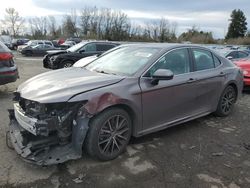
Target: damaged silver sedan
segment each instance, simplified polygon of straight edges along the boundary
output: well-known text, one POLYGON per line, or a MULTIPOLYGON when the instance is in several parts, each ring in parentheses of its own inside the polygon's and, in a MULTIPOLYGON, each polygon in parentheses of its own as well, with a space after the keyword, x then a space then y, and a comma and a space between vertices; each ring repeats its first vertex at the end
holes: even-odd
POLYGON ((243 76, 242 71, 229 61, 206 48, 190 45, 164 44, 137 44, 135 45, 122 45, 103 55, 84 67, 64 69, 44 73, 34 77, 21 84, 14 94, 14 109, 9 110, 10 123, 8 137, 16 152, 25 160, 40 165, 48 165, 60 163, 81 157, 83 152, 101 160, 111 160, 120 155, 126 148, 131 136, 137 137, 157 131, 213 113, 223 117, 230 114, 237 99, 240 96, 243 84, 243 76))

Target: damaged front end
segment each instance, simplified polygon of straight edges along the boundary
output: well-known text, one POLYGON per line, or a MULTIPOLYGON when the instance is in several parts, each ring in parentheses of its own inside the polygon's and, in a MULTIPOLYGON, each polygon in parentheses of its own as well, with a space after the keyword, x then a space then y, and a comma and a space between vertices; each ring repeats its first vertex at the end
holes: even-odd
POLYGON ((88 124, 90 115, 87 113, 84 107, 85 101, 75 103, 71 103, 41 104, 37 102, 25 99, 20 97, 19 93, 16 93, 14 100, 14 109, 9 110, 10 125, 9 128, 9 139, 16 151, 24 160, 40 165, 49 165, 62 163, 68 160, 80 158, 82 155, 82 150, 83 144, 88 128, 88 124))

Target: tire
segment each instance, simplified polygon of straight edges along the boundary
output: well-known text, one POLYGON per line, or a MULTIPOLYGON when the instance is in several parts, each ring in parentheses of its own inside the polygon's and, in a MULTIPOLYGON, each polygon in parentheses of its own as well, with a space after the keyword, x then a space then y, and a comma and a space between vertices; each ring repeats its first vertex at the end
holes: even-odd
POLYGON ((114 159, 124 152, 129 141, 131 136, 132 124, 131 119, 127 112, 119 108, 111 108, 106 110, 95 117, 90 121, 89 129, 85 143, 85 148, 90 156, 98 159, 104 161, 110 160, 114 159))
POLYGON ((235 103, 237 99, 237 94, 235 88, 229 85, 224 90, 221 96, 218 104, 217 109, 215 112, 216 115, 222 117, 228 116, 231 113, 235 103))
POLYGON ((73 62, 71 61, 64 61, 63 63, 62 61, 61 68, 68 68, 72 66, 73 64, 73 62))

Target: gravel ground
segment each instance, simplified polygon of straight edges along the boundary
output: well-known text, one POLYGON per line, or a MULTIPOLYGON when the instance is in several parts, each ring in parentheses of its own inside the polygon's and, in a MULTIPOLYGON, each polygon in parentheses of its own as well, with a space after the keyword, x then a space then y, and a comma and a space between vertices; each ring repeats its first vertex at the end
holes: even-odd
POLYGON ((244 93, 242 98, 238 102, 231 116, 224 118, 220 118, 210 115, 166 130, 135 139, 132 139, 125 153, 115 160, 108 162, 100 162, 92 159, 85 154, 81 159, 54 166, 46 167, 41 167, 29 164, 23 161, 16 155, 15 151, 9 149, 5 143, 5 133, 9 124, 7 109, 12 108, 12 93, 20 83, 37 74, 48 71, 42 67, 42 59, 35 57, 27 58, 16 54, 16 63, 18 64, 20 75, 20 79, 15 83, 8 84, 0 87, 0 187, 34 187, 38 188, 80 187, 147 187, 159 187, 182 188, 187 187, 194 188, 198 187, 205 188, 236 188, 241 187, 250 188, 250 118, 249 114, 250 106, 250 93, 244 93))

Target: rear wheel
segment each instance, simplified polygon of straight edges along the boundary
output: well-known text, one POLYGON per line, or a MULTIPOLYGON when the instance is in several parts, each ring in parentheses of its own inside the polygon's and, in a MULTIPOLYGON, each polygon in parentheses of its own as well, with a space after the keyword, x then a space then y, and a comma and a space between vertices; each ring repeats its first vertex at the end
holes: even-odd
POLYGON ((104 161, 113 159, 120 155, 126 148, 131 136, 131 129, 132 125, 131 120, 127 112, 121 109, 117 108, 112 108, 105 111, 98 115, 90 122, 88 134, 85 142, 85 146, 89 155, 104 161))
POLYGON ((216 110, 215 114, 222 117, 227 116, 230 114, 233 108, 235 101, 236 103, 237 96, 235 88, 231 86, 227 86, 223 92, 219 101, 219 103, 216 110))

